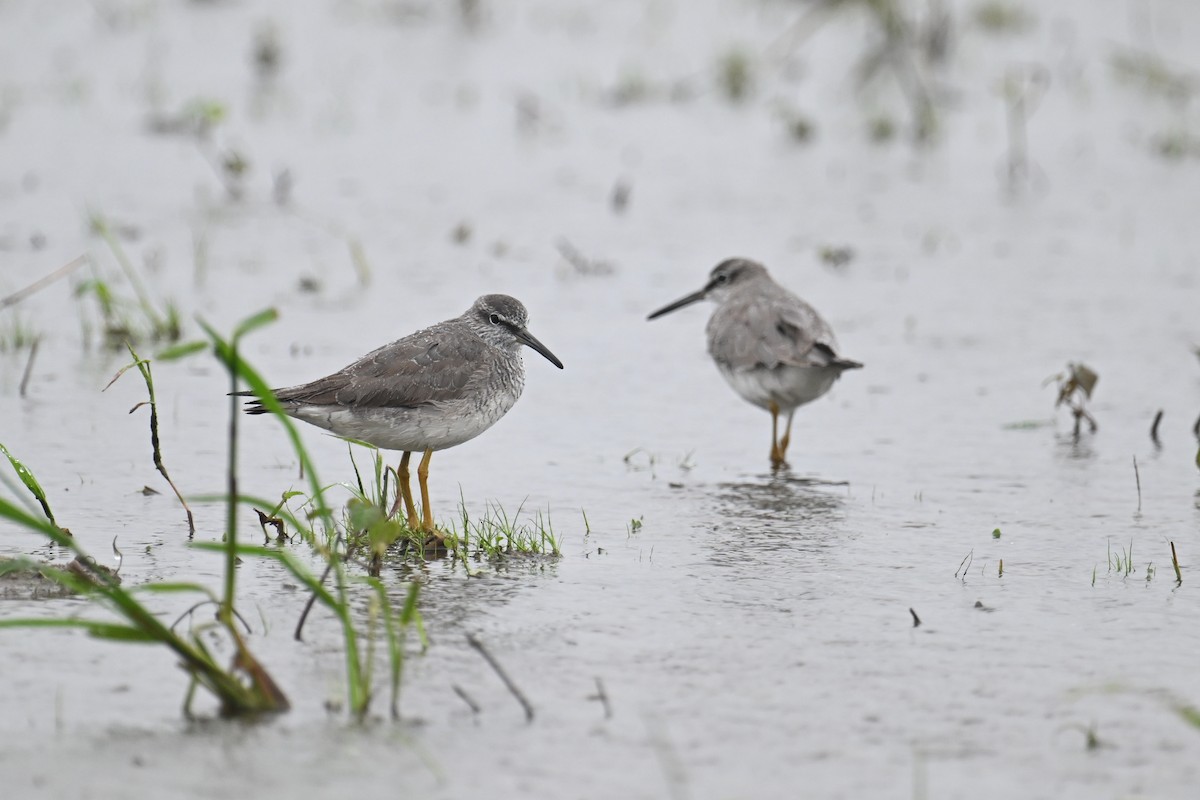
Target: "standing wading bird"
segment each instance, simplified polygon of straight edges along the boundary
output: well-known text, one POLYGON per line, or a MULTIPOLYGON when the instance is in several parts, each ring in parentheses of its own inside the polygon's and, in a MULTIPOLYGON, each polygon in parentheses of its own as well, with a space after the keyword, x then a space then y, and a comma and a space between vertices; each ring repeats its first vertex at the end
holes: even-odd
POLYGON ((775 282, 761 264, 742 258, 725 259, 712 270, 705 287, 648 315, 651 320, 702 300, 711 299, 718 304, 707 325, 708 351, 726 381, 743 399, 772 413, 772 441, 770 457, 773 470, 788 466, 785 459, 795 409, 825 394, 844 370, 862 368, 862 363, 839 357, 834 333, 813 307, 775 282), (781 412, 788 414, 783 438, 778 438, 778 417, 781 412))
MULTIPOLYGON (((286 414, 342 436, 403 453, 397 473, 400 493, 392 514, 404 503, 409 528, 444 539, 434 526, 427 484, 429 464, 433 452, 462 444, 487 430, 513 407, 524 387, 524 368, 520 347, 528 345, 560 369, 564 367, 557 357, 527 330, 527 309, 516 299, 503 294, 482 295, 462 316, 436 324, 377 349, 335 373, 303 385, 273 390, 286 414), (409 481, 409 460, 413 451, 424 452, 417 470, 423 518, 419 524, 409 481)), ((248 414, 269 413, 257 399, 245 408, 248 414)))

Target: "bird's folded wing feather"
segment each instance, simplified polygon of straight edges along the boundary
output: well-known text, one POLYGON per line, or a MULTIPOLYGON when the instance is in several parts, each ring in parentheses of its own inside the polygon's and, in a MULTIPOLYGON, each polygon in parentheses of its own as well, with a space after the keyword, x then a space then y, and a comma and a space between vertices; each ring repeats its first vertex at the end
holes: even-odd
POLYGON ((450 332, 435 326, 375 350, 341 371, 304 385, 279 390, 275 393, 280 401, 298 401, 320 405, 352 405, 362 408, 414 407, 427 404, 435 404, 460 397, 465 387, 483 378, 488 360, 486 356, 487 345, 477 337, 458 330, 450 332))
POLYGON ((770 369, 782 366, 813 367, 829 366, 837 361, 836 341, 830 328, 811 306, 793 296, 783 297, 755 297, 724 318, 714 316, 710 352, 714 358, 733 370, 770 369))

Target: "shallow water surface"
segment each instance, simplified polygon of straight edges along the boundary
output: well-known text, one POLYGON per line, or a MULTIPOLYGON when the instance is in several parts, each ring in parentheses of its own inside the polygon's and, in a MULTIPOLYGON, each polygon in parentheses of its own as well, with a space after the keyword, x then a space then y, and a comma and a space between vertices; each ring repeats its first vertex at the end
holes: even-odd
MULTIPOLYGON (((431 647, 407 659, 399 723, 388 720, 383 686, 368 724, 345 721, 340 632, 327 614, 313 613, 303 645, 290 637, 306 598, 276 564, 246 561, 238 574, 254 651, 293 700, 291 713, 255 724, 182 719, 183 678, 166 652, 101 643, 71 632, 3 631, 0 767, 15 796, 72 797, 382 796, 493 797, 1191 797, 1200 779, 1200 732, 1176 709, 1199 702, 1200 612, 1192 599, 1200 523, 1194 423, 1200 404, 1195 156, 1162 157, 1155 138, 1196 123, 1193 112, 1113 74, 1112 54, 1128 46, 1192 71, 1200 12, 1181 4, 1068 3, 1025 6, 1030 25, 1014 33, 987 32, 971 4, 951 3, 957 42, 946 65, 930 72, 942 108, 938 142, 914 147, 905 100, 888 80, 857 90, 854 64, 876 39, 864 13, 848 11, 793 37, 808 6, 783 2, 486 4, 475 28, 451 4, 306 2, 281 15, 269 5, 99 3, 66 10, 15 0, 0 5, 0 295, 88 251, 101 275, 131 294, 108 248, 86 228, 86 210, 107 215, 155 298, 174 298, 193 337, 197 315, 221 329, 270 304, 282 318, 246 339, 245 354, 278 386, 308 381, 416 328, 461 313, 479 293, 506 291, 526 302, 533 332, 566 363, 563 372, 528 353, 526 395, 492 431, 433 459, 430 484, 439 517, 491 503, 549 512, 563 555, 508 558, 470 577, 454 562, 386 566, 395 599, 416 579, 431 647), (866 364, 796 416, 789 472, 768 472, 769 418, 731 393, 705 355, 703 306, 648 323, 646 313, 702 285, 709 267, 733 254, 756 257, 830 319, 845 355, 866 364), (1051 78, 1027 124, 1031 179, 1007 186, 1003 76, 1033 63, 1051 78), (1091 404, 1100 430, 1077 437, 1043 379, 1080 360, 1101 375, 1091 404), (208 142, 155 133, 147 123, 203 97, 228 107, 208 142), (724 99, 714 77, 724 55, 745 52, 756 83, 743 103, 724 99), (284 55, 279 75, 256 78, 249 56, 257 30, 273 25, 284 55), (211 160, 233 149, 252 162, 240 200, 231 200, 211 160), (465 636, 478 635, 532 701, 532 723, 465 636), (884 115, 898 127, 896 140, 872 143, 867 121, 884 115), (286 205, 274 202, 272 177, 287 169, 295 185, 286 205), (814 139, 794 141, 785 111, 811 119, 814 139), (850 263, 834 268, 819 257, 823 247, 851 247, 850 263), (630 187, 628 208, 615 214, 609 199, 619 181, 630 187), (560 254, 563 239, 593 261, 582 270, 560 254), (1132 551, 1133 572, 1114 571, 1110 557, 1132 551), (1184 582, 1175 584, 1169 543, 1178 549, 1184 582), (1147 436, 1161 408, 1160 447, 1147 436)), ((29 350, 0 351, 0 440, 35 470, 61 522, 103 560, 117 535, 125 580, 221 580, 220 559, 187 547, 183 515, 153 468, 136 374, 99 393, 127 358, 97 346, 95 305, 61 282, 0 313, 5 337, 14 313, 42 339, 25 396, 18 393, 29 350)), ((217 493, 224 483, 227 377, 211 358, 154 364, 166 460, 185 495, 217 493)), ((272 498, 300 483, 290 447, 272 419, 241 419, 242 490, 272 498)), ((323 482, 354 481, 344 442, 304 430, 323 482)), ((82 600, 0 601, 1 616, 84 614, 82 600)), ((27 533, 0 526, 3 553, 62 558, 27 533)), ((197 504, 198 540, 221 538, 224 508, 197 504)), ((163 597, 164 619, 187 606, 163 597)))

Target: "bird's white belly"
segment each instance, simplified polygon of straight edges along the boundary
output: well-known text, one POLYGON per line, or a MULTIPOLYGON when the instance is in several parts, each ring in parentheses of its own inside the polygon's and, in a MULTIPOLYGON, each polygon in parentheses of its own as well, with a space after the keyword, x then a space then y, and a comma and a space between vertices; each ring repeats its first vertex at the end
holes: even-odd
POLYGON ((363 441, 383 449, 405 451, 441 450, 456 446, 474 438, 495 424, 515 403, 516 397, 496 397, 478 409, 461 408, 451 409, 424 406, 413 408, 352 408, 341 406, 302 406, 288 411, 291 416, 330 431, 340 436, 363 441))
POLYGON ((819 398, 829 390, 840 374, 839 369, 828 367, 807 367, 781 366, 771 369, 760 367, 747 370, 737 370, 718 365, 721 373, 732 388, 746 401, 765 409, 773 403, 786 412, 819 398))

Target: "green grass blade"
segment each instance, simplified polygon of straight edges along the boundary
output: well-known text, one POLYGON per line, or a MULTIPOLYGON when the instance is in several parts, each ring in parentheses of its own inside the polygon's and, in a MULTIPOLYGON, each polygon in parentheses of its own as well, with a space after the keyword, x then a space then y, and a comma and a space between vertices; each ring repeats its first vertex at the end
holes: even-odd
POLYGON ((140 629, 131 626, 76 618, 16 618, 14 619, 0 620, 0 629, 9 628, 63 628, 84 630, 94 637, 133 643, 157 643, 156 639, 140 629))
POLYGON ((93 623, 87 627, 89 635, 98 638, 131 643, 159 643, 159 639, 151 633, 133 626, 108 623, 93 623))
POLYGON ((12 455, 4 445, 0 443, 0 450, 7 458, 23 484, 30 491, 41 506, 46 516, 52 524, 57 524, 48 502, 46 495, 33 473, 25 464, 12 455))
POLYGON ((197 340, 179 344, 168 347, 158 352, 155 356, 156 360, 162 362, 182 359, 195 353, 204 350, 209 346, 207 342, 197 340))
MULTIPOLYGON (((247 384, 257 400, 274 415, 283 426, 302 466, 303 471, 308 478, 314 503, 322 519, 331 519, 331 513, 325 503, 316 470, 302 442, 298 429, 286 414, 270 388, 260 374, 239 357, 235 357, 233 345, 225 340, 201 319, 199 324, 212 339, 217 357, 230 369, 236 371, 237 376, 247 384)), ((277 318, 278 314, 274 309, 267 309, 246 320, 238 327, 239 331, 249 331, 277 318)))
POLYGON ((268 308, 255 314, 239 323, 232 334, 232 338, 236 340, 253 331, 277 320, 279 315, 277 310, 273 308, 268 308))
POLYGON ((128 589, 131 594, 137 593, 158 594, 195 593, 202 594, 215 601, 216 597, 209 587, 198 583, 184 582, 158 582, 137 585, 128 589))
MULTIPOLYGON (((390 711, 393 719, 399 719, 399 693, 403 670, 403 623, 393 611, 384 584, 378 578, 368 577, 367 582, 375 592, 384 618, 388 649, 390 669, 390 711)), ((410 589, 410 599, 418 584, 413 583, 410 589)))
POLYGON ((0 518, 4 518, 21 526, 44 535, 51 539, 57 544, 77 553, 81 552, 71 536, 52 523, 32 515, 1 497, 0 500, 0 518))
POLYGON ((13 618, 0 620, 0 629, 19 628, 50 628, 89 629, 95 623, 88 620, 72 618, 13 618))

